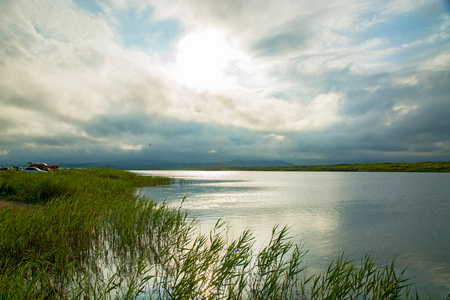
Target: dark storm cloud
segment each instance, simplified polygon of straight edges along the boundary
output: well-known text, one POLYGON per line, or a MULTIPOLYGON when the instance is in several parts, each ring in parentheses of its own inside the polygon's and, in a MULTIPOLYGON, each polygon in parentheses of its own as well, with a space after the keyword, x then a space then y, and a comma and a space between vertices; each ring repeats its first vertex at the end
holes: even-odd
POLYGON ((450 110, 449 106, 441 102, 436 102, 432 103, 428 102, 427 105, 420 108, 415 112, 409 115, 402 120, 395 122, 387 133, 387 138, 394 139, 410 144, 423 143, 428 146, 432 143, 447 142, 449 141, 450 121, 448 117, 450 114, 450 110))
POLYGON ((112 137, 116 136, 119 137, 123 135, 141 135, 151 131, 151 116, 136 113, 134 114, 114 114, 102 115, 82 123, 80 125, 90 136, 97 137, 112 137))

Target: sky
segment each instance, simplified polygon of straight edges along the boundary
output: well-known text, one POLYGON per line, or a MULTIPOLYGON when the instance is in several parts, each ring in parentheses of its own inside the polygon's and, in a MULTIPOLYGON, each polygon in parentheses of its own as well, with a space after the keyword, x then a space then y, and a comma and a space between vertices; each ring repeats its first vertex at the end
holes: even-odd
POLYGON ((0 0, 0 161, 90 162, 114 160, 145 159, 182 162, 209 162, 242 159, 282 160, 296 164, 438 161, 450 161, 450 0, 276 0, 170 0, 0 0))

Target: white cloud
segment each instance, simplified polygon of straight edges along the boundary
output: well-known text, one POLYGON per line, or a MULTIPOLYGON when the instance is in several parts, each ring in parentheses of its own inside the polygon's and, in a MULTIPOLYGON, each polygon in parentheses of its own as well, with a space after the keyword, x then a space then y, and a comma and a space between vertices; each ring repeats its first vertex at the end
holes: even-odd
POLYGON ((381 85, 375 85, 377 86, 367 87, 369 88, 365 88, 363 89, 369 92, 372 93, 376 91, 382 87, 381 85))
POLYGON ((430 0, 386 0, 388 1, 384 1, 383 6, 383 14, 390 15, 394 15, 412 13, 410 12, 418 11, 422 9, 422 7, 426 6, 430 4, 430 0))
POLYGON ((417 84, 418 84, 418 80, 417 80, 416 76, 409 76, 411 77, 403 78, 399 79, 398 81, 400 84, 405 85, 413 86, 417 84))
POLYGON ((146 146, 142 145, 135 145, 121 144, 119 147, 120 149, 130 151, 139 151, 141 150, 146 146))
POLYGON ((182 120, 234 126, 260 131, 298 131, 322 129, 341 121, 339 110, 344 99, 344 95, 333 92, 319 95, 303 104, 296 101, 287 101, 258 95, 251 91, 241 90, 229 91, 226 95, 206 93, 198 94, 185 89, 181 90, 172 89, 170 98, 173 102, 166 112, 170 117, 182 120))
POLYGON ((344 100, 344 96, 340 94, 336 93, 320 94, 315 98, 307 108, 307 114, 306 119, 300 121, 306 126, 312 129, 319 129, 331 126, 341 121, 342 119, 339 113, 340 106, 342 105, 344 100))
POLYGON ((383 124, 387 126, 391 126, 394 122, 399 121, 403 119, 409 114, 419 108, 419 105, 415 104, 409 104, 399 103, 395 105, 392 108, 391 112, 387 112, 384 118, 383 124))
POLYGON ((263 137, 264 139, 268 139, 278 141, 282 141, 286 139, 286 136, 272 133, 264 136, 263 137))
POLYGON ((392 109, 395 113, 396 112, 401 115, 409 114, 411 111, 415 110, 419 107, 418 105, 414 105, 398 104, 399 105, 395 105, 392 109))
POLYGON ((384 44, 386 43, 386 39, 378 37, 376 38, 370 39, 364 42, 361 46, 361 47, 365 49, 370 50, 378 48, 384 44))
POLYGON ((450 68, 450 52, 448 53, 442 53, 421 63, 419 67, 420 69, 425 70, 429 70, 439 72, 437 71, 442 71, 449 70, 450 68))

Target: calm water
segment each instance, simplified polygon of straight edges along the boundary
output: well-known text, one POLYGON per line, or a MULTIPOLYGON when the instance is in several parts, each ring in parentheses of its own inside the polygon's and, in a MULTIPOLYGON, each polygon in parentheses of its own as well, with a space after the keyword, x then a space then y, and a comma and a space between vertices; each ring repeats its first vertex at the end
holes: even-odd
POLYGON ((413 276, 420 293, 425 288, 432 297, 444 299, 450 291, 450 174, 430 173, 357 173, 335 172, 261 172, 239 171, 135 171, 139 174, 175 177, 175 185, 145 188, 140 193, 159 201, 166 201, 177 206, 186 195, 183 207, 199 220, 201 232, 207 232, 219 218, 229 221, 231 226, 230 235, 236 237, 247 227, 251 227, 258 237, 257 248, 268 242, 273 225, 290 225, 292 235, 309 250, 306 259, 308 274, 323 270, 330 261, 345 250, 346 256, 358 260, 369 252, 383 264, 396 257, 397 267, 408 267, 408 275, 413 276))

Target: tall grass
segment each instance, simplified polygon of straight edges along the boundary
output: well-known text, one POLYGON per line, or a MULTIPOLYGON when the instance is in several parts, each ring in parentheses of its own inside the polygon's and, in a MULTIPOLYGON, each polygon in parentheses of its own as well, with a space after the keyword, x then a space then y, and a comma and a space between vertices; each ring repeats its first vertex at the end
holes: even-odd
POLYGON ((253 247, 255 239, 250 230, 245 230, 236 240, 227 239, 227 223, 220 219, 209 234, 200 235, 196 234, 196 221, 191 219, 182 207, 174 208, 134 194, 136 186, 171 183, 170 179, 139 176, 124 171, 100 170, 66 170, 45 174, 29 174, 18 172, 0 173, 0 198, 33 203, 29 208, 18 210, 12 208, 0 210, 0 299, 134 299, 138 298, 159 299, 417 299, 419 295, 409 292, 410 284, 402 271, 398 273, 393 263, 385 266, 377 265, 375 260, 368 256, 358 263, 347 260, 342 256, 333 261, 323 274, 308 276, 302 262, 306 251, 293 242, 286 227, 274 227, 271 241, 260 251, 256 252, 253 247))

